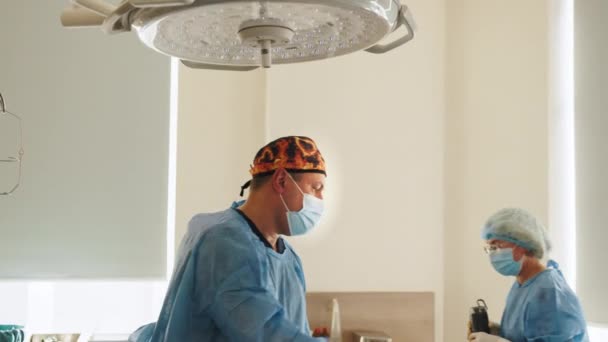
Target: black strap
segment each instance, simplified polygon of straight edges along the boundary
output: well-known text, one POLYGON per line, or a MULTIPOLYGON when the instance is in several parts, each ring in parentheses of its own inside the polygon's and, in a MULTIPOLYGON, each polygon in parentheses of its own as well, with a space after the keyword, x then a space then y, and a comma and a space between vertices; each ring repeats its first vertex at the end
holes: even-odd
POLYGON ((249 188, 251 184, 251 180, 250 180, 245 183, 245 184, 241 186, 240 197, 243 197, 245 189, 249 188))

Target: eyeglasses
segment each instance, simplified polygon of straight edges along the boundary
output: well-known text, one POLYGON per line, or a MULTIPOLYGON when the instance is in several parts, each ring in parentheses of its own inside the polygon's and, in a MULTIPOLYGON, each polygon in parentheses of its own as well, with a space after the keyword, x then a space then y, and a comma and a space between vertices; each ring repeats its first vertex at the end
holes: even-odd
POLYGON ((502 249, 509 248, 509 247, 496 244, 489 244, 483 247, 484 252, 489 255, 494 254, 502 250, 502 249))
POLYGON ((10 188, 7 192, 0 188, 0 196, 5 195, 10 195, 20 186, 21 180, 21 163, 24 153, 22 145, 22 131, 21 118, 17 115, 10 112, 6 111, 5 103, 3 98, 0 93, 0 118, 6 117, 17 121, 18 131, 18 136, 19 146, 15 156, 10 156, 6 157, 0 156, 0 167, 4 167, 5 165, 9 165, 13 163, 17 163, 17 177, 15 185, 10 188))
POLYGON ((484 252, 489 255, 492 254, 493 254, 499 250, 500 248, 498 246, 492 245, 487 245, 483 247, 484 252))

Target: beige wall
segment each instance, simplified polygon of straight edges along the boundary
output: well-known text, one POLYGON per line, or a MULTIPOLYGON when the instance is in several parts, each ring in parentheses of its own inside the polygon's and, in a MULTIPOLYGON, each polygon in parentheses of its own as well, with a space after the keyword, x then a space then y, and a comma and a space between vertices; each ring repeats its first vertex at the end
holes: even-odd
MULTIPOLYGON (((445 34, 443 1, 420 0, 407 2, 422 28, 414 42, 387 55, 380 56, 361 53, 326 61, 271 69, 268 76, 270 132, 273 136, 292 134, 308 134, 315 138, 326 155, 328 164, 328 216, 317 233, 311 236, 292 240, 303 259, 310 291, 434 291, 441 299, 443 288, 443 216, 443 186, 444 54, 445 34)), ((436 312, 441 312, 442 302, 437 300, 436 312)), ((441 315, 436 320, 441 327, 441 315)))
POLYGON ((266 103, 264 85, 265 74, 261 72, 238 73, 195 70, 180 66, 179 79, 176 201, 176 246, 187 229, 188 220, 196 213, 222 210, 228 207, 232 201, 237 200, 241 185, 248 179, 248 167, 257 149, 264 144, 264 110, 266 103))
POLYGON ((521 206, 530 210, 546 222, 548 209, 548 96, 547 73, 548 51, 547 32, 548 26, 547 1, 515 1, 505 2, 478 0, 449 0, 448 4, 447 93, 446 145, 445 272, 445 341, 464 341, 468 310, 478 298, 485 298, 490 308, 491 319, 499 320, 511 279, 504 278, 494 272, 482 251, 482 242, 478 234, 485 218, 503 206, 521 206))

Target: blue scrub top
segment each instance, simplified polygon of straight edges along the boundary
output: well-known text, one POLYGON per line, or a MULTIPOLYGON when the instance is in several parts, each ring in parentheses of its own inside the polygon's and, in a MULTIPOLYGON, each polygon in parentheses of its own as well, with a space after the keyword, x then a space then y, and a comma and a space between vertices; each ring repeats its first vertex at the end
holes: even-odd
POLYGON ((216 213, 195 215, 190 222, 188 231, 181 244, 177 264, 158 321, 141 328, 130 336, 129 341, 144 342, 195 341, 199 342, 248 341, 264 342, 285 341, 304 342, 325 341, 311 337, 306 312, 304 275, 300 259, 288 243, 281 239, 279 245, 280 253, 276 252, 247 217, 236 209, 239 204, 235 203, 230 209, 216 213))
POLYGON ((515 282, 508 295, 505 309, 503 313, 501 324, 501 336, 512 342, 588 342, 589 340, 584 317, 581 306, 575 294, 570 288, 558 268, 557 263, 550 261, 547 269, 522 284, 515 282))

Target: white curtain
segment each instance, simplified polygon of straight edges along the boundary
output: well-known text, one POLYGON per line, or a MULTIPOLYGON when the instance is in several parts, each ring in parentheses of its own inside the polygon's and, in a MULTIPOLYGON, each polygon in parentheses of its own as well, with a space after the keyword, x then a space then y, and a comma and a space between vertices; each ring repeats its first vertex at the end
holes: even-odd
POLYGON ((608 323, 608 274, 606 267, 608 260, 608 230, 606 226, 608 221, 608 43, 606 36, 608 29, 608 23, 605 19, 608 15, 608 0, 575 0, 574 34, 575 111, 576 197, 577 246, 577 288, 588 320, 595 323, 608 323))
POLYGON ((97 29, 70 30, 60 27, 59 14, 69 1, 1 0, 0 5, 0 90, 7 101, 7 109, 22 116, 24 154, 22 185, 11 197, 0 197, 0 279, 129 278, 149 278, 164 279, 166 270, 167 185, 170 81, 170 59, 152 51, 137 42, 134 33, 112 36, 106 35, 97 29))

